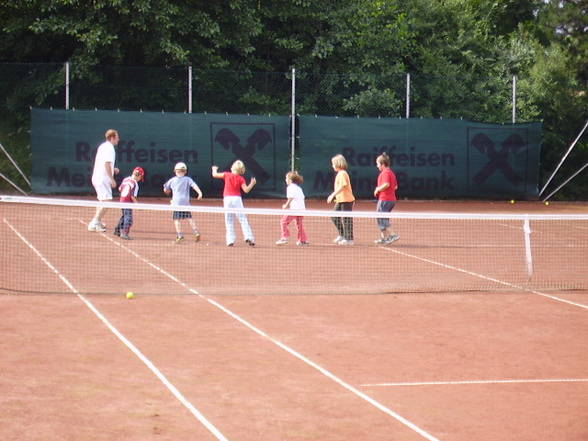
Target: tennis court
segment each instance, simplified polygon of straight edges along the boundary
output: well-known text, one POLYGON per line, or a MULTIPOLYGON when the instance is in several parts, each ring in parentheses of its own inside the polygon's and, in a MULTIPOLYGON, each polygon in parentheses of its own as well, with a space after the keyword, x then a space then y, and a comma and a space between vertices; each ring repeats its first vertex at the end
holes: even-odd
MULTIPOLYGON (((144 224, 138 211, 131 241, 123 241, 108 233, 89 233, 85 226, 93 211, 87 208, 48 209, 33 218, 13 204, 0 204, 3 288, 12 280, 21 280, 22 289, 0 290, 1 330, 0 424, 6 440, 160 440, 301 441, 478 440, 578 441, 588 439, 588 296, 586 274, 577 270, 586 262, 587 221, 566 225, 557 247, 543 246, 550 260, 534 254, 534 269, 544 275, 533 286, 517 289, 508 272, 526 271, 522 227, 504 222, 494 230, 467 230, 461 223, 453 233, 440 223, 396 222, 402 239, 389 247, 374 246, 375 225, 357 221, 355 247, 342 248, 330 242, 336 231, 328 219, 308 221, 311 247, 275 247, 279 234, 279 223, 254 224, 257 246, 224 246, 224 224, 201 216, 203 241, 176 246, 170 213, 159 214, 155 223, 144 224), (492 251, 493 263, 471 259, 475 248, 492 251), (379 278, 398 280, 393 289, 372 288, 379 278), (411 278, 418 286, 441 285, 439 290, 408 289, 411 278), (134 290, 136 298, 127 301, 124 292, 134 290), (139 275, 128 286, 129 274, 139 275), (554 280, 565 282, 556 290, 554 280)), ((548 207, 535 203, 399 202, 398 210, 410 212, 494 212, 587 214, 588 205, 555 203, 548 207)), ((552 227, 532 224, 538 241, 552 227)), ((119 212, 111 209, 105 217, 109 226, 115 225, 119 212)), ((355 210, 373 211, 375 205, 363 201, 355 210)), ((278 205, 274 202, 245 201, 247 206, 278 205)))

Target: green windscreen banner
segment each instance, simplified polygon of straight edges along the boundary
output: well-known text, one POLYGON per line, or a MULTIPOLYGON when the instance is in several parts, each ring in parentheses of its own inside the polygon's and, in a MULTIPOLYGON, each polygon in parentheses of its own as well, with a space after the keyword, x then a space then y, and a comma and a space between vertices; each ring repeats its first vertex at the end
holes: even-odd
POLYGON ((39 194, 92 194, 91 176, 97 147, 102 143, 107 129, 117 129, 121 139, 116 149, 116 166, 120 171, 117 182, 131 173, 134 167, 141 166, 146 170, 146 177, 138 195, 163 196, 163 183, 172 176, 175 163, 184 161, 188 167, 188 173, 202 189, 205 197, 221 197, 223 182, 211 177, 211 165, 218 165, 221 171, 228 170, 235 159, 241 159, 247 167, 246 179, 256 176, 257 184, 251 194, 255 197, 284 197, 284 175, 289 169, 290 148, 289 143, 290 118, 286 116, 262 116, 141 112, 95 111, 74 111, 33 109, 31 142, 32 156, 32 192, 39 194))
MULTIPOLYGON (((211 164, 227 171, 234 160, 241 159, 247 167, 246 179, 256 176, 257 182, 251 196, 285 198, 284 174, 290 169, 290 118, 286 116, 263 116, 142 112, 46 110, 32 109, 32 192, 39 194, 92 194, 91 177, 95 153, 108 128, 119 130, 120 141, 116 149, 116 166, 120 169, 119 182, 138 165, 146 169, 146 179, 140 189, 140 195, 163 196, 162 184, 173 175, 174 163, 181 161, 189 166, 188 172, 202 189, 205 197, 221 197, 222 181, 211 177, 211 164)), ((375 165, 376 157, 384 151, 389 155, 399 183, 398 196, 404 198, 504 198, 530 199, 538 196, 538 174, 541 140, 541 123, 499 125, 477 123, 461 120, 351 118, 299 116, 298 121, 298 145, 296 166, 304 177, 303 188, 307 197, 325 197, 332 191, 334 175, 330 163, 331 156, 340 153, 346 157, 355 195, 360 198, 372 198, 378 172, 375 165)))
POLYGON ((299 143, 300 169, 304 176, 304 189, 308 197, 324 197, 332 191, 334 175, 331 165, 331 157, 340 153, 346 157, 355 197, 372 198, 378 173, 375 163, 378 156, 385 151, 391 159, 392 167, 398 177, 398 198, 509 198, 528 199, 538 197, 538 176, 541 141, 541 123, 499 125, 478 123, 461 120, 349 118, 301 116, 299 120, 299 143))

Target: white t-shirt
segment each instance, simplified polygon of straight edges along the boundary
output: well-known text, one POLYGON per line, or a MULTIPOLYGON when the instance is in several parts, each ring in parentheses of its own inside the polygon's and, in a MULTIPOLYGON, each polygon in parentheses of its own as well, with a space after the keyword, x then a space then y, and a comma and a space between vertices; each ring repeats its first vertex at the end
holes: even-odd
POLYGON ((290 209, 294 209, 297 210, 301 209, 305 209, 305 196, 301 187, 294 183, 290 183, 287 187, 287 199, 292 199, 292 202, 290 204, 290 209))
POLYGON ((92 182, 96 184, 103 183, 110 185, 110 176, 106 173, 105 163, 110 162, 114 171, 114 169, 116 156, 114 146, 110 141, 105 141, 98 147, 95 159, 92 177, 92 182))

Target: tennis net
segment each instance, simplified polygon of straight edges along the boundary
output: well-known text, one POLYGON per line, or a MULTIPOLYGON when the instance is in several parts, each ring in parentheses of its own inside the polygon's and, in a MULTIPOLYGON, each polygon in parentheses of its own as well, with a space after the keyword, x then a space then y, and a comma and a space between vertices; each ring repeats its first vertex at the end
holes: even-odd
POLYGON ((108 229, 104 232, 89 232, 87 227, 98 203, 94 201, 10 196, 0 196, 0 227, 2 238, 0 252, 0 293, 5 295, 66 293, 95 294, 119 294, 132 291, 138 294, 265 295, 376 294, 413 292, 430 293, 467 291, 486 292, 548 290, 587 290, 585 263, 588 253, 588 215, 570 215, 415 213, 395 211, 389 214, 362 211, 336 212, 325 210, 301 211, 253 208, 227 210, 220 206, 194 206, 174 207, 161 203, 145 204, 101 203, 107 209, 104 219, 108 229), (255 238, 255 247, 244 242, 239 223, 235 220, 237 239, 233 247, 227 246, 225 213, 246 214, 255 238), (296 225, 290 224, 291 235, 287 244, 276 245, 281 236, 280 219, 286 215, 304 214, 304 225, 310 244, 297 246, 296 225), (352 218, 354 246, 337 245, 332 241, 338 234, 332 220, 334 215, 352 218), (191 213, 201 235, 198 242, 186 220, 179 221, 186 239, 177 244, 172 212, 180 209, 191 213), (112 233, 121 215, 121 208, 133 208, 132 240, 124 240, 112 233), (391 230, 401 238, 390 244, 373 243, 380 237, 376 218, 390 218, 391 230))

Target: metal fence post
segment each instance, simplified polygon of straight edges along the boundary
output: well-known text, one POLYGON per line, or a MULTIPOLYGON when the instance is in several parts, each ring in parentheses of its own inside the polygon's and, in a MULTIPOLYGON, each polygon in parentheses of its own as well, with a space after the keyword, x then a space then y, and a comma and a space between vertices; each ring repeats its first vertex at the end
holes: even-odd
POLYGON ((513 75, 512 82, 512 124, 516 123, 516 93, 517 79, 516 75, 513 75))
POLYGON ((188 66, 188 113, 192 113, 192 65, 188 66))
POLYGON ((296 86, 295 75, 295 69, 293 66, 292 70, 291 93, 291 171, 294 171, 295 165, 295 141, 296 135, 295 130, 296 126, 295 121, 296 114, 295 113, 295 90, 296 86))
POLYGON ((69 110, 70 104, 70 90, 69 92, 70 84, 70 62, 68 61, 69 62, 65 62, 65 110, 69 110))
POLYGON ((408 119, 410 116, 410 73, 407 73, 406 76, 406 118, 408 119))

